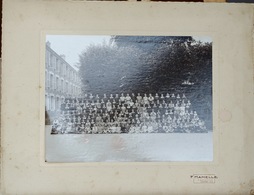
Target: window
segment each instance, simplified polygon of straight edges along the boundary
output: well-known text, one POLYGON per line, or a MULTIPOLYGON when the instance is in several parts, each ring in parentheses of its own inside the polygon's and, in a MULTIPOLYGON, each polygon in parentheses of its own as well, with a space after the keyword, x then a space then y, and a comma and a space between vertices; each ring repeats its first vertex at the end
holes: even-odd
POLYGON ((50 95, 48 98, 48 104, 49 108, 48 106, 49 110, 51 110, 51 100, 52 102, 51 97, 50 95))
POLYGON ((56 72, 59 72, 59 61, 56 57, 56 72))
POLYGON ((50 87, 52 90, 54 86, 53 81, 53 74, 50 74, 50 87))
POLYGON ((53 65, 53 56, 54 55, 50 54, 50 59, 49 63, 50 61, 49 66, 52 67, 53 65))
POLYGON ((48 83, 48 73, 46 69, 45 74, 45 86, 47 89, 48 83))
POLYGON ((68 79, 69 77, 69 69, 67 65, 66 70, 66 75, 68 79))
POLYGON ((61 83, 61 87, 63 93, 64 91, 64 82, 62 78, 61 83))
POLYGON ((54 77, 54 82, 53 86, 54 88, 52 89, 57 89, 57 79, 58 78, 54 77))
POLYGON ((50 82, 49 79, 50 81, 50 76, 49 72, 47 72, 46 79, 47 87, 50 87, 50 82))
POLYGON ((59 110, 60 108, 60 104, 59 97, 57 97, 56 100, 56 110, 59 110))
POLYGON ((54 111, 55 109, 55 100, 54 96, 51 96, 50 102, 51 110, 54 111))
POLYGON ((60 63, 59 66, 59 72, 61 76, 63 73, 63 63, 60 63))
POLYGON ((56 58, 57 57, 53 56, 53 69, 56 70, 56 58))
POLYGON ((49 109, 48 95, 45 95, 45 103, 46 111, 50 110, 49 109))
POLYGON ((66 74, 67 67, 66 64, 64 64, 64 77, 66 74))
POLYGON ((48 68, 50 63, 50 55, 49 51, 46 50, 46 68, 48 68))
POLYGON ((66 93, 68 93, 68 82, 66 82, 66 93))
POLYGON ((59 88, 59 79, 60 78, 56 77, 56 83, 55 87, 57 90, 58 92, 59 88))

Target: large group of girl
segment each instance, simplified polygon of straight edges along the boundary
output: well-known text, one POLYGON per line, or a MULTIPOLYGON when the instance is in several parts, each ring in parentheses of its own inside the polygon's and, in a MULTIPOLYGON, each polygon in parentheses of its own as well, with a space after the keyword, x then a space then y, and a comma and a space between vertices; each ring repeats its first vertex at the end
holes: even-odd
POLYGON ((97 134, 132 133, 202 133, 207 132, 204 121, 199 118, 196 112, 191 109, 191 103, 184 94, 180 95, 170 94, 139 94, 133 94, 122 94, 108 95, 104 94, 101 98, 100 95, 86 94, 81 98, 66 98, 61 106, 61 113, 53 122, 51 133, 54 134, 74 133, 97 134))

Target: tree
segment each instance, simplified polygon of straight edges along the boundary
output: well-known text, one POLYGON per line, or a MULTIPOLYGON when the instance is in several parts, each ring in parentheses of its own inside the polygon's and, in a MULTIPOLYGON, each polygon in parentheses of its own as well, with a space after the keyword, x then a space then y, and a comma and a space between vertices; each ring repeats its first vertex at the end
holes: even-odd
POLYGON ((98 94, 111 93, 120 93, 125 91, 129 87, 125 84, 136 74, 132 74, 136 71, 137 67, 132 64, 138 64, 139 60, 138 52, 136 48, 130 47, 126 48, 109 45, 103 44, 105 45, 92 45, 85 50, 80 56, 80 73, 82 80, 84 91, 87 93, 94 93, 98 94))

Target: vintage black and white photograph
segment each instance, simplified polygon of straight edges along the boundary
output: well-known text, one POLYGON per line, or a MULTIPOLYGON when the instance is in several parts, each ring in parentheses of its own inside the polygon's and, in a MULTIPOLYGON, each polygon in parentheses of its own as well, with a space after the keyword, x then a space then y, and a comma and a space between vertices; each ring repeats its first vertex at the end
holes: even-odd
POLYGON ((209 161, 213 160, 212 74, 212 39, 208 36, 139 36, 107 35, 103 36, 93 35, 47 35, 45 46, 45 108, 46 162, 125 162, 209 161))

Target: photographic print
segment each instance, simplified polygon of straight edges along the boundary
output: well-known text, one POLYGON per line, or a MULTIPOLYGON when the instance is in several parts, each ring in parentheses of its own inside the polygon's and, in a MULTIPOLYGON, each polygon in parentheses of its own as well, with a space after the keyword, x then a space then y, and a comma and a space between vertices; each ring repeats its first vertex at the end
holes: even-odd
POLYGON ((207 36, 127 36, 113 35, 109 36, 53 35, 46 35, 45 66, 45 122, 46 144, 46 162, 105 162, 109 161, 120 162, 187 161, 213 161, 213 148, 212 137, 213 133, 212 114, 212 39, 207 36))

